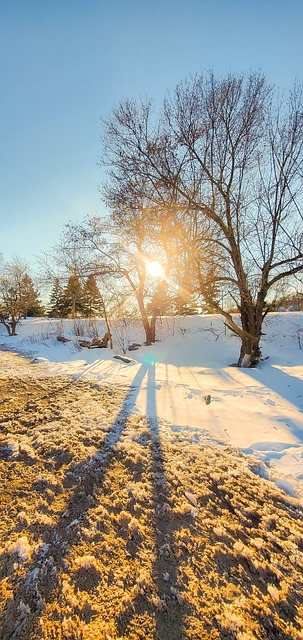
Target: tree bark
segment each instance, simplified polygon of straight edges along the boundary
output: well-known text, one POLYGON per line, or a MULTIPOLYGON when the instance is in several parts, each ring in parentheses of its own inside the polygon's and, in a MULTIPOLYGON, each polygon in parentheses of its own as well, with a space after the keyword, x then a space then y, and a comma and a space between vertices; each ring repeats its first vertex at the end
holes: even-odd
POLYGON ((154 338, 151 324, 144 308, 143 309, 143 305, 139 303, 139 306, 143 325, 145 333, 146 341, 146 345, 149 346, 155 341, 154 338))
POLYGON ((261 357, 260 341, 262 334, 262 327, 264 302, 259 300, 256 304, 252 301, 251 296, 245 295, 244 300, 242 297, 241 308, 241 318, 242 332, 240 333, 241 341, 241 348, 238 363, 238 367, 251 367, 256 365, 260 361, 261 357))
POLYGON ((7 331, 9 336, 16 336, 16 328, 18 320, 17 320, 13 317, 11 321, 9 322, 8 322, 3 318, 5 317, 0 317, 0 321, 5 327, 7 331))
POLYGON ((113 344, 110 326, 109 323, 108 317, 103 296, 101 296, 102 303, 103 307, 104 318, 107 329, 109 335, 110 349, 113 349, 113 344))
POLYGON ((145 317, 142 317, 143 326, 144 328, 146 340, 146 346, 151 346, 151 344, 155 341, 154 338, 152 328, 147 316, 143 316, 145 317))
POLYGON ((9 324, 3 319, 5 318, 0 318, 0 322, 4 325, 7 331, 9 336, 12 335, 11 332, 11 328, 9 324))
POLYGON ((11 334, 9 335, 13 336, 17 335, 16 332, 17 320, 13 318, 11 322, 11 334))
POLYGON ((156 321, 157 317, 156 315, 152 315, 150 322, 151 332, 151 339, 152 343, 154 343, 156 339, 156 321))
POLYGON ((151 324, 145 308, 142 292, 135 291, 135 295, 137 300, 140 313, 145 333, 146 341, 146 346, 150 346, 155 340, 154 338, 151 324))
POLYGON ((261 336, 257 337, 253 336, 248 336, 246 337, 242 337, 242 341, 239 359, 237 363, 239 367, 249 368, 255 366, 259 362, 261 358, 260 339, 261 336))

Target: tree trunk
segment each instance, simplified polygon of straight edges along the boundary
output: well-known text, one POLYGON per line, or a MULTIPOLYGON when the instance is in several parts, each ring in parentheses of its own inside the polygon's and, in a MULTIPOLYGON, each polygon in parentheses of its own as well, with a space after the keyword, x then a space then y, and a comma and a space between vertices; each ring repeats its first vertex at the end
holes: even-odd
POLYGON ((246 336, 241 339, 242 341, 239 359, 237 363, 239 367, 246 367, 246 368, 255 366, 260 360, 261 356, 261 352, 259 344, 261 336, 257 337, 253 336, 246 336))
POLYGON ((147 315, 144 311, 144 313, 141 312, 141 314, 146 340, 146 346, 150 346, 154 341, 152 328, 147 315))
POLYGON ((113 344, 111 332, 108 318, 104 300, 102 296, 101 295, 102 304, 103 308, 104 318, 107 329, 109 335, 110 349, 113 349, 113 344))
POLYGON ((0 320, 0 321, 5 327, 7 331, 9 336, 17 335, 16 334, 15 332, 16 324, 14 326, 14 333, 12 327, 10 325, 5 319, 1 317, 0 320))
POLYGON ((16 336, 17 335, 16 332, 17 320, 13 319, 12 318, 11 325, 11 331, 10 335, 12 336, 16 336))
POLYGON ((253 301, 251 294, 245 287, 242 289, 240 311, 241 318, 242 332, 239 332, 242 344, 238 361, 238 366, 247 368, 255 366, 260 361, 261 357, 260 341, 262 333, 263 312, 264 304, 264 295, 259 294, 257 302, 253 301))
POLYGON ((146 346, 152 346, 150 345, 154 342, 152 328, 147 317, 146 318, 142 318, 143 325, 145 333, 146 339, 146 346))
POLYGON ((151 337, 152 343, 154 343, 156 339, 156 321, 157 317, 156 315, 152 315, 150 322, 151 332, 151 337))
POLYGON ((149 346, 154 342, 152 329, 151 324, 149 321, 148 315, 147 315, 142 296, 137 293, 136 292, 136 296, 141 317, 145 333, 146 341, 146 346, 149 346))
POLYGON ((156 339, 156 323, 157 317, 163 314, 163 304, 165 293, 167 287, 167 283, 165 279, 162 279, 158 284, 156 291, 153 298, 152 305, 152 314, 150 322, 151 328, 152 342, 154 343, 156 339))
POLYGON ((74 297, 73 296, 72 301, 71 318, 74 319, 76 318, 76 298, 74 297))

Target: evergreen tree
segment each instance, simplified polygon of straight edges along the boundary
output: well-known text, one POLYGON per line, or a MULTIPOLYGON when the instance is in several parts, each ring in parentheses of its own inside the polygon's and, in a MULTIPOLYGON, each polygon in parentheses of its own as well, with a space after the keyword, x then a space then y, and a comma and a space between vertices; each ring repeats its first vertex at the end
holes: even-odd
POLYGON ((79 280, 76 274, 72 274, 69 278, 67 285, 63 292, 63 302, 62 309, 64 317, 71 317, 72 319, 76 318, 79 313, 82 313, 83 307, 83 297, 82 288, 79 280))
POLYGON ((20 282, 20 297, 21 305, 24 310, 24 316, 32 316, 36 317, 44 315, 44 310, 40 299, 37 291, 34 286, 32 278, 26 273, 21 279, 20 282))
POLYGON ((82 305, 83 313, 84 317, 104 316, 104 304, 102 296, 97 286, 95 278, 92 274, 87 279, 83 288, 82 297, 82 305))
POLYGON ((50 297, 48 311, 48 315, 51 317, 64 317, 64 313, 65 307, 64 301, 63 290, 60 284, 59 278, 56 278, 50 297))

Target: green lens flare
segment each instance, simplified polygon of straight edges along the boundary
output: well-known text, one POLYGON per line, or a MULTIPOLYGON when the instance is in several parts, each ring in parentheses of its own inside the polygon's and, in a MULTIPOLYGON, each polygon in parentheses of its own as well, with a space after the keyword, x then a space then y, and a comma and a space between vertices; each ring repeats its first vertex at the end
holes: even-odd
POLYGON ((156 356, 156 355, 151 352, 149 352, 144 354, 142 359, 144 364, 149 365, 154 365, 158 360, 156 356))

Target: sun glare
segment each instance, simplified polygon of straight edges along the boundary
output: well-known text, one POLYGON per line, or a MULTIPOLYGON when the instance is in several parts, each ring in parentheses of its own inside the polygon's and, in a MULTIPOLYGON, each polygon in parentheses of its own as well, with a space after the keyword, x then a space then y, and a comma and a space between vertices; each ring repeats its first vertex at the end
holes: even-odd
POLYGON ((146 267, 149 274, 155 278, 158 278, 163 276, 164 274, 164 270, 161 264, 157 261, 151 261, 146 263, 146 267))

